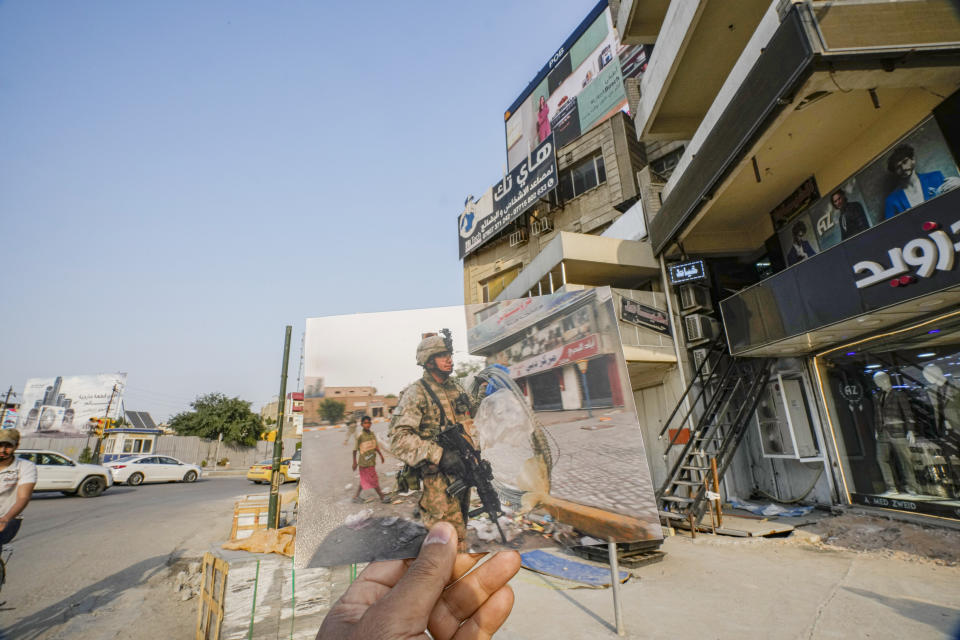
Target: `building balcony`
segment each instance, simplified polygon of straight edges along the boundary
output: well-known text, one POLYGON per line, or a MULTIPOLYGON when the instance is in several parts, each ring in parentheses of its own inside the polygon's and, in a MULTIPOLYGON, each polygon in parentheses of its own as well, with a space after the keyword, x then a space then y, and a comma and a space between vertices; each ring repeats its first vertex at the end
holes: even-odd
POLYGON ((830 345, 842 344, 921 318, 960 309, 960 189, 955 189, 912 208, 729 297, 721 302, 721 310, 731 354, 745 356, 793 356, 817 352, 830 345))
MULTIPOLYGON (((847 1, 794 4, 783 17, 767 12, 698 125, 683 156, 662 192, 663 205, 649 221, 649 235, 655 254, 668 253, 680 242, 688 254, 734 253, 758 250, 774 232, 769 212, 812 175, 823 193, 827 193, 915 126, 960 85, 960 17, 949 0, 921 0, 902 2, 847 1)), ((650 66, 661 50, 659 40, 650 66)))
POLYGON ((622 43, 631 45, 655 43, 662 26, 670 4, 670 0, 623 0, 620 4, 615 17, 616 27, 620 35, 622 43))
POLYGON ((649 243, 563 231, 557 234, 495 299, 504 300, 546 294, 580 287, 609 286, 630 288, 640 281, 659 276, 659 261, 653 256, 649 243))
POLYGON ((664 11, 664 2, 635 1, 622 3, 618 15, 618 27, 625 42, 647 42, 654 28, 659 27, 652 56, 640 85, 641 97, 634 122, 639 136, 642 141, 689 139, 696 130, 744 48, 766 13, 776 14, 769 0, 684 0, 671 2, 664 11))

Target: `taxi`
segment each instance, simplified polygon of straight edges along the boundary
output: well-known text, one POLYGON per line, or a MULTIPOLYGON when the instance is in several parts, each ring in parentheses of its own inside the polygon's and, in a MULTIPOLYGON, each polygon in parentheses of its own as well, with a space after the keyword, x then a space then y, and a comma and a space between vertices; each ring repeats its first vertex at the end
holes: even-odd
MULTIPOLYGON (((268 483, 271 481, 272 466, 272 459, 268 459, 252 464, 246 475, 247 479, 257 484, 268 483)), ((291 458, 283 458, 279 470, 279 480, 280 484, 284 484, 291 479, 289 473, 288 466, 291 458)))

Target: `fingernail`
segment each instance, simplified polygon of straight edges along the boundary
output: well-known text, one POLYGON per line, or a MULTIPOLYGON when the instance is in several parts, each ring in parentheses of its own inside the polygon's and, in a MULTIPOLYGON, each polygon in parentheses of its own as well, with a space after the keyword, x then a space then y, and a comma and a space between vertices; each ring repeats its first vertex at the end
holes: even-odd
POLYGON ((432 544, 446 544, 450 541, 453 528, 448 523, 439 523, 432 528, 423 542, 423 547, 432 544))

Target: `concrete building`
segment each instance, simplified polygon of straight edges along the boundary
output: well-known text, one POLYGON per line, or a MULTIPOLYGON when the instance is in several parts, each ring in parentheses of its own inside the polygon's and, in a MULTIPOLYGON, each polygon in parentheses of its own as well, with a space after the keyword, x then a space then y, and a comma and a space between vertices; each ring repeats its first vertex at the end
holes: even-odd
POLYGON ((303 402, 304 409, 303 418, 305 426, 315 426, 320 425, 323 419, 320 413, 320 405, 326 399, 332 399, 345 404, 345 416, 349 418, 362 415, 368 415, 374 419, 386 419, 397 404, 398 400, 395 394, 378 395, 375 387, 369 386, 347 387, 333 387, 327 386, 324 390, 325 396, 321 398, 306 398, 303 402))
POLYGON ((956 216, 960 179, 960 15, 948 0, 880 1, 636 0, 609 3, 622 69, 632 46, 651 52, 642 72, 622 79, 626 102, 620 110, 564 137, 569 98, 553 91, 592 60, 587 56, 563 63, 597 29, 605 3, 595 8, 507 112, 508 175, 478 202, 469 201, 460 221, 465 303, 480 303, 612 285, 629 377, 664 518, 701 511, 711 464, 718 466, 723 497, 763 496, 825 505, 852 503, 960 519, 960 299, 960 220, 956 216), (556 144, 556 189, 532 200, 515 183, 531 174, 548 181, 545 150, 556 144), (564 175, 578 176, 582 191, 564 186, 564 175))
MULTIPOLYGON (((304 392, 287 392, 287 402, 284 409, 284 437, 302 437, 304 419, 303 415, 304 407, 304 392)), ((275 430, 279 409, 279 402, 276 397, 261 408, 260 415, 266 428, 266 432, 275 430)))
MULTIPOLYGON (((952 518, 960 518, 960 459, 958 389, 960 274, 955 257, 959 239, 957 163, 960 146, 960 14, 948 1, 886 2, 693 1, 633 2, 619 4, 617 25, 625 42, 655 42, 633 119, 641 142, 687 141, 674 170, 664 184, 642 185, 650 250, 666 266, 690 265, 694 280, 665 287, 675 309, 698 304, 673 329, 684 342, 703 337, 725 337, 725 348, 740 362, 764 363, 771 378, 755 399, 758 405, 724 482, 726 495, 761 493, 779 500, 859 504, 952 518)), ((704 353, 679 349, 687 379, 704 353)))

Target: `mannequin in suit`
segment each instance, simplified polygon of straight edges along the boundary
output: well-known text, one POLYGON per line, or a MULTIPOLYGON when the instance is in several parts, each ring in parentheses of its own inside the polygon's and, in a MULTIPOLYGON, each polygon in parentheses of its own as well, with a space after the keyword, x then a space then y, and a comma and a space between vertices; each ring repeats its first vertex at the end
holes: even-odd
POLYGON ((893 389, 891 380, 888 374, 882 371, 874 374, 873 380, 879 390, 874 398, 875 413, 874 426, 875 430, 877 462, 881 470, 887 493, 898 493, 897 475, 893 466, 898 465, 901 472, 905 493, 917 494, 917 484, 913 469, 910 445, 914 443, 914 417, 906 393, 899 389, 893 389))
POLYGON ((945 437, 952 431, 960 428, 960 391, 948 381, 942 370, 938 365, 931 363, 925 366, 922 373, 929 385, 926 389, 927 396, 932 406, 936 432, 938 436, 945 437))

